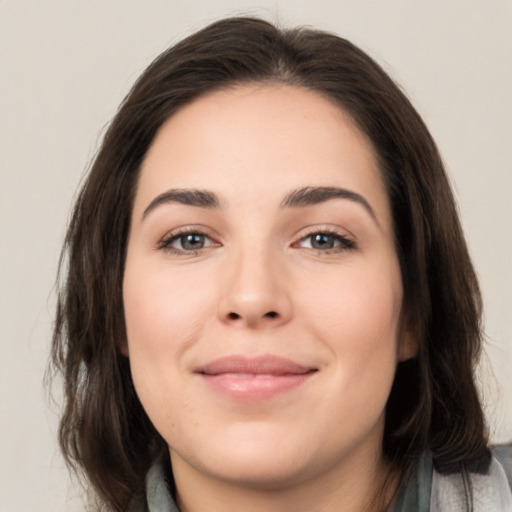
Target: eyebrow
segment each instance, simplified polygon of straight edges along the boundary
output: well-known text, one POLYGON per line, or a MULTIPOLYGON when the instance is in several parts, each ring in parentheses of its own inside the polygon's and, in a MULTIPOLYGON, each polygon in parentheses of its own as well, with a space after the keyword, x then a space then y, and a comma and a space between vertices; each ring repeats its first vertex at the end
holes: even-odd
MULTIPOLYGON (((379 226, 379 224, 373 209, 367 200, 361 195, 355 192, 339 187, 314 187, 310 186, 301 188, 294 190, 286 195, 280 204, 280 208, 299 208, 319 204, 334 199, 346 199, 357 203, 364 207, 379 226)), ((144 211, 142 217, 142 221, 152 211, 161 205, 175 202, 175 203, 209 209, 220 209, 221 203, 217 195, 211 191, 200 189, 171 189, 155 197, 144 211)))
POLYGON ((154 198, 143 212, 142 220, 153 210, 161 205, 174 202, 177 203, 190 206, 194 206, 209 209, 218 209, 220 206, 220 202, 217 196, 212 192, 206 190, 194 189, 171 189, 154 198))
POLYGON ((361 195, 353 191, 338 187, 303 187, 295 190, 288 194, 281 203, 281 207, 296 208, 319 204, 336 198, 349 200, 357 203, 364 207, 377 224, 379 225, 377 218, 373 209, 367 200, 361 195))

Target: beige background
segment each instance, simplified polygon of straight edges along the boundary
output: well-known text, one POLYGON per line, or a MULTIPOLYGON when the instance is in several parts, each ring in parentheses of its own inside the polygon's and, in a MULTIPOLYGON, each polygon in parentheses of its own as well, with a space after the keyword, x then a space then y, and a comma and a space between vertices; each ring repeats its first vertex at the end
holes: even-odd
POLYGON ((0 433, 0 512, 81 510, 76 490, 67 486, 68 477, 56 447, 56 413, 47 404, 41 383, 48 351, 54 301, 52 289, 60 247, 71 202, 85 168, 92 157, 104 128, 135 78, 158 52, 187 34, 220 17, 241 12, 261 15, 288 25, 309 24, 337 32, 363 47, 398 79, 424 117, 440 147, 452 177, 471 251, 478 269, 486 303, 487 351, 489 364, 484 365, 482 382, 494 441, 512 439, 512 99, 512 0, 302 0, 248 1, 222 0, 158 1, 0 0, 0 274, 1 278, 0 433))

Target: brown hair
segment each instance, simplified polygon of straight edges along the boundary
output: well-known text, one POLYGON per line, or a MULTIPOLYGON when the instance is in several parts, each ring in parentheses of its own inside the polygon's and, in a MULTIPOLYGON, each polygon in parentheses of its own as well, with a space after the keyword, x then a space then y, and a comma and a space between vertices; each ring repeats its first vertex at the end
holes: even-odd
POLYGON ((472 374, 481 349, 481 301, 476 277, 467 250, 453 197, 439 153, 424 123, 400 89, 372 59, 348 41, 331 34, 308 29, 281 30, 267 22, 252 18, 235 18, 219 21, 192 35, 160 55, 139 78, 110 125, 99 152, 78 197, 65 242, 61 267, 61 282, 53 342, 52 362, 64 375, 66 405, 60 426, 60 445, 69 464, 83 470, 97 493, 108 507, 121 512, 135 496, 143 495, 145 475, 153 460, 168 449, 152 425, 135 394, 127 359, 120 354, 118 346, 126 340, 122 294, 123 269, 131 211, 141 163, 159 127, 182 106, 209 91, 244 83, 285 83, 312 90, 325 96, 348 112, 374 145, 391 202, 397 246, 404 286, 404 310, 420 346, 417 358, 399 365, 388 405, 383 450, 387 459, 403 470, 426 451, 431 451, 436 469, 446 473, 464 470, 485 470, 489 460, 483 414, 472 374))

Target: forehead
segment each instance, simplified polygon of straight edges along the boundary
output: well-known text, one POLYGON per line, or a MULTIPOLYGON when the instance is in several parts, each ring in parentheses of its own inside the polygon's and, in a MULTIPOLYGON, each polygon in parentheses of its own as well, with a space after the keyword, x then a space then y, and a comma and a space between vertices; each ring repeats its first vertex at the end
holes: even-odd
POLYGON ((158 132, 143 162, 135 207, 140 209, 167 188, 204 188, 217 191, 220 197, 243 197, 244 201, 253 200, 257 202, 261 195, 279 201, 288 190, 306 186, 340 186, 365 195, 383 215, 388 216, 387 196, 372 144, 357 127, 349 115, 331 101, 319 94, 303 88, 285 85, 257 85, 251 84, 210 93, 185 106, 164 123, 158 132))

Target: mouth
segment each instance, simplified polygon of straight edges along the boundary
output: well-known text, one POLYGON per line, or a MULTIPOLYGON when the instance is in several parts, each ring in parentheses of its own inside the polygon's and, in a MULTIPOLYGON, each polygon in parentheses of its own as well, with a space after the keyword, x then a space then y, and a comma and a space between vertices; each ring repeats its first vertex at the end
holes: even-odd
POLYGON ((264 400, 291 391, 300 386, 317 372, 317 368, 301 365, 289 359, 268 355, 250 358, 240 356, 233 356, 223 357, 210 362, 195 371, 210 387, 213 391, 231 399, 246 401, 255 401, 264 400))

